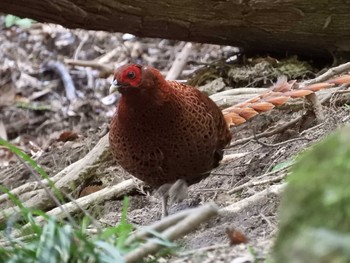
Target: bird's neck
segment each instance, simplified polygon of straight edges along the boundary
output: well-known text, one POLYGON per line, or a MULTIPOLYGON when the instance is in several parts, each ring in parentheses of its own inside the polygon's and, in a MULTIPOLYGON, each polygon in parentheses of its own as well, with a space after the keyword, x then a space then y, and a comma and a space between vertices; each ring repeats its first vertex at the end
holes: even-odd
POLYGON ((160 89, 157 93, 139 92, 132 94, 123 94, 119 102, 118 109, 118 118, 121 120, 127 121, 131 120, 136 121, 140 118, 144 118, 145 114, 149 115, 155 112, 159 112, 163 110, 165 104, 167 103, 169 94, 164 94, 160 89))

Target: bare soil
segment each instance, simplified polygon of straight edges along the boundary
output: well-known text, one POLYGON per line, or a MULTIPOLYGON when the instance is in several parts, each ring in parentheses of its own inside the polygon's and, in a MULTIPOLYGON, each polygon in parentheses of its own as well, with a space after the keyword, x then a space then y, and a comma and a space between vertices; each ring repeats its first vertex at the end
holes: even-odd
MULTIPOLYGON (((68 66, 64 63, 73 80, 78 97, 74 103, 68 99, 60 77, 45 66, 48 61, 64 61, 64 59, 97 60, 115 48, 116 53, 107 60, 114 67, 132 61, 153 65, 167 73, 177 53, 183 46, 182 42, 154 39, 144 39, 134 38, 126 40, 126 35, 65 29, 59 26, 43 24, 36 24, 28 29, 13 27, 4 29, 3 22, 4 17, 0 17, 0 41, 1 45, 0 66, 0 135, 19 147, 34 158, 48 174, 53 175, 85 155, 105 132, 115 108, 113 98, 108 98, 108 92, 110 77, 102 76, 100 70, 78 66, 68 66), (78 138, 72 140, 61 135, 66 131, 78 138)), ((227 150, 227 154, 234 153, 247 153, 243 157, 235 159, 213 171, 210 177, 189 188, 189 197, 181 203, 172 205, 170 213, 213 201, 220 207, 224 207, 250 196, 268 187, 268 185, 250 187, 231 195, 227 193, 232 188, 255 179, 273 170, 276 165, 280 165, 296 158, 298 154, 322 138, 344 122, 349 121, 349 111, 346 107, 325 107, 326 120, 317 127, 313 116, 307 115, 296 125, 283 133, 261 140, 264 144, 254 141, 227 150), (301 139, 281 144, 277 144, 293 138, 301 139)), ((202 225, 194 232, 177 241, 180 246, 174 256, 157 258, 161 262, 266 262, 277 228, 277 219, 276 214, 279 202, 278 198, 267 198, 261 202, 251 205, 242 213, 215 218, 202 225), (240 230, 247 238, 249 243, 230 246, 226 228, 240 230)), ((131 195, 128 219, 136 225, 147 225, 159 219, 160 215, 160 203, 153 193, 154 189, 146 188, 131 195)), ((234 141, 285 123, 306 112, 277 109, 256 117, 244 124, 232 129, 234 141)), ((212 45, 197 44, 180 78, 187 79, 189 75, 199 68, 211 63, 221 64, 235 53, 235 48, 212 45)), ((0 146, 0 184, 12 189, 26 182, 35 180, 28 169, 10 152, 0 146)), ((114 184, 131 177, 111 159, 99 168, 103 177, 98 175, 87 185, 105 185, 114 184)), ((91 213, 102 222, 112 225, 117 224, 121 216, 122 200, 110 200, 91 209, 91 213)), ((218 77, 224 77, 227 85, 233 84, 227 72, 222 71, 218 77)), ((254 84, 270 83, 274 80, 267 77, 254 84)), ((207 80, 214 79, 212 73, 207 80)), ((259 178, 272 178, 268 175, 259 178)))

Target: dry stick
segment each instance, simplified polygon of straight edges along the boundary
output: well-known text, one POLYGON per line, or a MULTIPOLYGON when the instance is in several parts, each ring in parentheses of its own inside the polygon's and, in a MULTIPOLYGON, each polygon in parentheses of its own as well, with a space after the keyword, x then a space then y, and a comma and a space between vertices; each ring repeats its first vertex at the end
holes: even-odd
POLYGON ((246 188, 251 187, 257 186, 260 185, 267 184, 280 181, 286 177, 287 175, 287 173, 282 173, 284 174, 267 179, 259 181, 250 181, 246 183, 236 187, 227 192, 228 194, 232 194, 240 191, 246 188))
MULTIPOLYGON (((79 179, 80 182, 83 179, 89 179, 84 174, 91 175, 91 171, 95 169, 94 163, 100 163, 101 159, 105 155, 109 148, 108 135, 104 135, 92 150, 86 155, 81 159, 75 162, 68 166, 58 173, 49 179, 54 183, 62 179, 65 182, 60 185, 64 185, 64 187, 72 187, 78 183, 73 179, 79 179)), ((38 185, 37 181, 36 183, 30 182, 16 188, 10 191, 11 194, 18 196, 23 193, 35 190, 38 185)), ((0 203, 9 200, 9 196, 6 194, 0 195, 0 203)), ((41 180, 40 184, 48 185, 48 181, 45 179, 41 180)), ((66 189, 71 191, 75 189, 68 188, 66 189)), ((56 185, 59 190, 61 188, 56 185)))
POLYGON ((181 73, 183 69, 192 50, 192 43, 189 42, 185 44, 185 45, 181 51, 176 57, 176 58, 166 76, 166 79, 169 80, 174 80, 178 78, 181 73))
POLYGON ((289 143, 297 141, 304 140, 310 141, 312 139, 302 137, 294 138, 281 142, 273 144, 270 144, 262 142, 256 137, 256 133, 254 138, 257 143, 264 146, 269 147, 277 147, 282 146, 289 143))
MULTIPOLYGON (((48 184, 48 180, 45 179, 40 182, 41 183, 35 182, 25 183, 25 184, 18 187, 10 191, 10 193, 16 196, 18 196, 22 194, 23 193, 33 191, 38 187, 38 185, 42 186, 43 185, 47 186, 48 184)), ((0 204, 6 201, 10 200, 9 195, 5 194, 1 194, 3 195, 0 195, 0 204)))
MULTIPOLYGON (((241 88, 233 88, 226 90, 213 94, 210 96, 212 100, 220 99, 224 96, 238 95, 247 94, 251 94, 256 95, 262 93, 263 93, 269 90, 268 88, 249 88, 243 87, 241 88)), ((227 88, 229 88, 228 86, 227 88)))
POLYGON ((310 103, 313 111, 316 117, 316 119, 318 123, 322 123, 322 122, 325 118, 323 111, 321 102, 320 102, 315 93, 311 93, 305 97, 310 103))
POLYGON ((308 85, 316 83, 325 81, 338 74, 340 74, 346 71, 350 70, 350 62, 343 64, 336 67, 331 68, 323 74, 311 80, 310 80, 303 82, 304 85, 308 85))
POLYGON ((95 61, 74 60, 71 59, 65 59, 64 62, 69 65, 76 66, 89 67, 100 70, 101 71, 105 73, 108 73, 113 74, 114 70, 114 67, 112 66, 101 64, 95 61))
MULTIPOLYGON (((53 177, 51 179, 55 184, 56 188, 63 192, 72 192, 74 187, 75 186, 86 180, 94 175, 94 171, 98 168, 101 162, 104 162, 106 157, 110 155, 109 149, 108 134, 103 137, 100 140, 94 148, 83 158, 72 164, 64 169, 53 177)), ((21 200, 23 199, 23 195, 27 195, 27 200, 22 201, 24 206, 28 208, 35 208, 44 210, 52 206, 53 202, 42 188, 29 193, 23 193, 23 187, 20 191, 16 188, 10 192, 14 194, 17 193, 22 192, 21 200)), ((11 208, 4 209, 0 215, 0 223, 4 221, 7 216, 20 211, 18 207, 9 207, 11 208)), ((43 180, 43 184, 47 184, 47 180, 43 180)), ((4 199, 6 197, 0 196, 0 198, 4 199)), ((6 200, 10 199, 7 195, 6 200)))
MULTIPOLYGON (((184 235, 192 231, 199 226, 199 224, 206 221, 210 218, 218 214, 218 207, 214 204, 207 204, 198 209, 190 210, 192 211, 186 218, 162 232, 161 235, 164 239, 171 241, 184 235)), ((150 254, 158 251, 162 246, 156 239, 149 239, 146 243, 135 249, 131 252, 125 255, 124 259, 127 263, 138 262, 144 257, 150 254)))
POLYGON ((82 38, 76 50, 75 51, 73 58, 76 60, 77 59, 78 59, 79 54, 82 48, 86 42, 88 40, 89 36, 88 34, 85 34, 83 38, 83 40, 82 38))
POLYGON ((238 145, 244 144, 248 142, 257 138, 268 137, 280 133, 299 122, 301 120, 302 116, 299 116, 293 120, 272 130, 265 132, 259 134, 235 141, 235 142, 230 144, 226 149, 232 148, 238 145))
POLYGON ((254 205, 261 201, 267 197, 272 196, 280 196, 287 184, 283 183, 278 185, 273 185, 268 188, 249 197, 232 204, 226 207, 220 209, 219 212, 220 215, 235 214, 242 212, 245 209, 252 205, 254 205))
POLYGON ((135 241, 144 239, 152 235, 152 234, 150 230, 158 232, 162 232, 164 230, 177 223, 194 211, 195 211, 195 209, 201 209, 201 207, 197 208, 194 208, 194 209, 181 211, 175 214, 166 217, 161 220, 154 223, 150 226, 144 227, 142 227, 134 232, 126 239, 125 244, 126 246, 129 245, 135 241))
POLYGON ((310 131, 317 129, 324 125, 325 124, 324 122, 319 124, 318 124, 314 126, 302 131, 300 134, 300 136, 302 136, 307 133, 310 133, 310 131))
POLYGON ((95 59, 97 62, 98 63, 103 65, 104 64, 110 63, 113 57, 118 55, 119 51, 120 52, 119 48, 115 48, 111 50, 106 53, 95 59))
MULTIPOLYGON (((68 214, 72 214, 82 210, 81 208, 85 209, 91 204, 97 204, 109 199, 113 197, 118 197, 124 195, 132 190, 136 189, 136 185, 133 179, 129 179, 120 183, 116 185, 104 188, 97 192, 91 194, 87 196, 82 197, 72 202, 67 203, 62 206, 63 212, 57 207, 45 213, 49 216, 54 216, 58 219, 63 219, 68 214)), ((14 231, 13 236, 21 235, 27 228, 31 227, 30 222, 22 227, 20 231, 14 231)), ((45 218, 39 216, 35 218, 36 222, 40 224, 45 221, 45 218)))
POLYGON ((55 73, 59 75, 62 80, 64 86, 67 99, 71 102, 77 100, 76 91, 75 86, 71 77, 67 69, 63 63, 56 61, 48 61, 48 62, 44 64, 44 68, 50 70, 54 71, 55 73))
MULTIPOLYGON (((30 234, 28 235, 24 235, 23 237, 23 235, 19 237, 17 237, 15 241, 17 242, 21 241, 24 242, 28 240, 33 240, 36 236, 37 238, 37 234, 30 234)), ((4 247, 9 246, 12 248, 13 248, 14 242, 13 240, 2 240, 4 241, 0 241, 0 247, 4 247)))
MULTIPOLYGON (((136 189, 136 185, 133 179, 128 179, 116 185, 106 187, 98 191, 86 196, 80 198, 71 202, 62 205, 63 209, 72 214, 78 212, 80 209, 80 207, 86 209, 89 205, 94 204, 98 204, 113 197, 119 197, 128 193, 136 189)), ((47 215, 54 216, 59 219, 63 219, 65 216, 58 208, 54 208, 46 213, 47 215)))

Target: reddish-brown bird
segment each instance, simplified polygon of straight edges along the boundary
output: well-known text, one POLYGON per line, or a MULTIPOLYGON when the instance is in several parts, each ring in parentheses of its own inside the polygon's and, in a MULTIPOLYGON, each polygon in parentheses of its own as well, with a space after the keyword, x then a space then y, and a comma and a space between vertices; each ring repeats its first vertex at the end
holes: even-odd
POLYGON ((223 157, 223 150, 230 142, 231 136, 228 126, 232 124, 241 123, 259 113, 270 109, 285 102, 289 97, 301 97, 309 94, 318 89, 334 85, 328 83, 320 87, 309 86, 303 90, 292 91, 291 86, 295 83, 288 83, 284 81, 276 85, 271 91, 246 102, 226 109, 223 114, 217 105, 208 97, 195 88, 178 82, 165 80, 159 71, 152 67, 133 64, 121 66, 115 73, 110 92, 117 90, 122 94, 116 113, 111 122, 109 138, 111 149, 118 163, 127 171, 139 179, 154 187, 161 187, 163 199, 163 213, 166 213, 166 204, 169 191, 177 192, 187 184, 193 184, 208 176, 213 168, 218 166, 223 157), (170 187, 176 182, 175 188, 170 187))
POLYGON ((223 156, 223 148, 231 141, 231 135, 222 113, 216 104, 204 94, 192 87, 173 81, 166 81, 159 71, 151 67, 132 64, 120 67, 115 73, 111 91, 117 89, 122 94, 116 113, 111 122, 109 138, 112 151, 118 163, 127 171, 139 179, 154 187, 159 187, 166 184, 172 184, 181 179, 188 184, 196 183, 208 176, 213 168, 217 167, 223 156))

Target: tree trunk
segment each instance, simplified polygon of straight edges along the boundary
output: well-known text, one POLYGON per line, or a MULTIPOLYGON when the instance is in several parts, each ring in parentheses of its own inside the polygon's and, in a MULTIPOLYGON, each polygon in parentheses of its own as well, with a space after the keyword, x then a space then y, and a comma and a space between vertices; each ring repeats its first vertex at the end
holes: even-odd
POLYGON ((6 13, 35 19, 42 22, 57 23, 69 28, 79 28, 123 32, 127 32, 142 37, 155 37, 198 42, 203 42, 230 45, 241 47, 248 53, 264 52, 275 53, 294 53, 319 57, 325 57, 336 51, 347 53, 350 47, 350 5, 345 1, 336 0, 332 1, 303 0, 250 0, 154 0, 88 0, 84 1, 74 0, 0 0, 0 11, 6 13))

